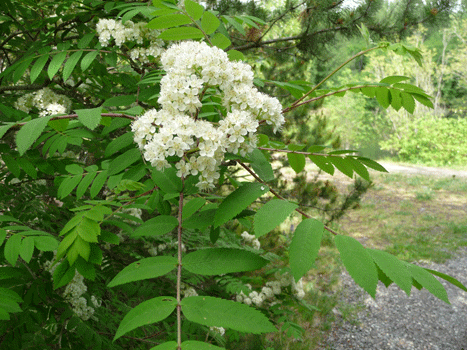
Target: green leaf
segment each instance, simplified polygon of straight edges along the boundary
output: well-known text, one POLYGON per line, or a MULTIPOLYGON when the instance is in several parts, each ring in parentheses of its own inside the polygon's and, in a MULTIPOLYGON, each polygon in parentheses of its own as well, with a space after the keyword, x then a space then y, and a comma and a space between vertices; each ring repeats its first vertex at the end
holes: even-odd
POLYGON ((443 285, 429 272, 423 268, 416 265, 405 262, 403 262, 408 268, 414 280, 418 282, 422 287, 427 289, 433 295, 446 303, 450 304, 447 293, 443 285))
POLYGON ((213 223, 212 217, 215 216, 216 209, 210 209, 208 210, 204 210, 191 216, 191 217, 186 220, 182 223, 183 228, 204 230, 205 229, 213 223))
POLYGON ((29 263, 33 255, 34 249, 34 237, 26 237, 22 240, 20 249, 19 254, 23 260, 24 260, 28 263, 29 263))
POLYGON ((201 26, 205 33, 209 35, 215 32, 218 27, 219 27, 220 23, 220 21, 215 15, 208 11, 207 11, 203 13, 203 16, 201 20, 201 26))
POLYGON ((219 238, 220 234, 220 227, 215 228, 211 227, 210 232, 210 240, 212 244, 215 244, 219 238))
POLYGON ((384 109, 388 108, 390 104, 390 100, 389 89, 388 89, 384 87, 377 87, 375 91, 377 101, 384 109))
POLYGON ((305 167, 306 161, 305 162, 305 157, 303 154, 291 153, 287 153, 287 158, 292 169, 297 173, 301 172, 305 167))
POLYGON ((99 223, 84 216, 83 216, 79 225, 76 226, 76 231, 79 237, 81 237, 84 241, 89 242, 98 243, 97 236, 100 235, 100 227, 99 223))
POLYGON ((20 303, 23 302, 23 299, 14 291, 10 289, 6 288, 0 288, 0 299, 9 299, 16 302, 20 303))
POLYGON ((83 53, 83 51, 78 51, 74 53, 73 53, 66 62, 64 66, 62 76, 63 74, 63 79, 64 81, 68 80, 69 77, 73 71, 77 64, 83 53))
POLYGON ((254 217, 254 224, 255 234, 258 238, 270 232, 284 221, 285 221, 290 214, 299 206, 295 204, 284 200, 277 199, 273 199, 261 207, 257 212, 254 217))
POLYGON ((193 1, 189 0, 185 0, 184 3, 185 5, 185 9, 187 12, 195 21, 200 19, 203 14, 204 10, 204 7, 198 4, 193 1))
POLYGON ((244 184, 226 197, 219 206, 216 212, 213 225, 217 227, 232 219, 257 199, 269 191, 269 189, 266 185, 258 183, 244 183, 244 184))
POLYGON ((55 75, 56 74, 66 58, 67 53, 68 52, 64 51, 56 54, 51 61, 48 67, 48 75, 50 80, 52 80, 55 75))
POLYGON ((61 264, 59 264, 53 273, 54 289, 57 289, 67 284, 72 280, 75 275, 75 268, 70 266, 68 262, 68 260, 64 260, 61 264))
POLYGON ((107 146, 105 150, 105 157, 108 157, 121 150, 133 144, 134 143, 133 139, 133 135, 134 136, 132 132, 127 132, 111 141, 107 146))
POLYGON ((21 173, 21 170, 18 163, 16 159, 11 156, 10 154, 5 153, 1 155, 3 161, 10 172, 17 178, 19 178, 21 173))
POLYGON ((116 106, 121 107, 128 106, 135 102, 136 100, 136 95, 121 95, 119 96, 115 96, 108 99, 104 102, 102 106, 107 107, 112 106, 116 106))
POLYGON ((77 164, 70 164, 65 167, 65 170, 69 173, 73 175, 79 175, 83 174, 84 171, 82 167, 77 164))
POLYGON ((368 158, 362 157, 355 158, 366 166, 375 170, 382 172, 388 172, 383 166, 376 162, 368 158))
POLYGON ((60 185, 57 192, 58 194, 58 198, 62 199, 63 198, 69 195, 74 189, 78 185, 82 178, 82 175, 76 175, 74 176, 65 178, 65 179, 60 185))
POLYGON ((424 96, 416 93, 411 93, 412 97, 420 103, 430 108, 434 108, 434 106, 431 100, 430 100, 424 96))
POLYGON ((365 87, 363 87, 360 89, 362 93, 366 96, 371 98, 375 97, 376 88, 375 87, 367 86, 365 87))
POLYGON ((49 54, 45 54, 45 55, 39 57, 34 64, 31 69, 30 74, 30 78, 31 84, 34 82, 43 70, 43 69, 49 58, 49 54))
POLYGON ((168 341, 170 342, 166 342, 152 348, 149 350, 176 350, 177 348, 177 343, 174 341, 168 341))
POLYGON ((94 60, 99 53, 99 51, 91 51, 85 55, 81 61, 81 69, 83 73, 90 65, 94 60))
POLYGON ((328 158, 337 169, 347 176, 351 178, 353 177, 353 170, 352 163, 347 159, 349 158, 333 157, 328 157, 328 158))
POLYGON ((114 277, 107 287, 112 287, 131 282, 154 278, 162 276, 175 269, 178 263, 177 258, 169 256, 162 256, 156 257, 145 258, 135 262, 126 267, 114 277))
POLYGON ((41 251, 53 251, 58 249, 59 243, 57 239, 53 237, 47 236, 35 236, 34 239, 35 247, 41 251))
POLYGON ((331 175, 333 175, 335 170, 333 165, 332 164, 329 160, 329 159, 324 156, 322 156, 308 155, 309 159, 322 170, 331 175))
POLYGON ((398 111, 402 106, 401 94, 400 91, 393 89, 390 90, 391 98, 391 105, 394 109, 398 111))
POLYGON ((29 148, 39 137, 44 129, 47 125, 48 121, 50 120, 52 116, 44 116, 30 121, 25 124, 21 128, 17 133, 16 137, 16 141, 19 153, 23 155, 29 148))
MULTIPOLYGON (((189 16, 182 14, 168 14, 152 19, 146 26, 151 29, 162 29, 176 27, 183 25, 193 23, 189 16)), ((183 28, 189 28, 188 26, 183 28)), ((170 40, 175 40, 174 38, 170 40)))
POLYGON ((17 159, 17 161, 19 165, 25 172, 28 175, 34 179, 38 178, 37 177, 37 171, 33 164, 27 159, 23 157, 22 159, 21 157, 17 159))
POLYGON ((230 61, 241 61, 245 60, 245 57, 243 53, 239 51, 230 49, 231 50, 227 51, 227 54, 230 61))
POLYGON ((425 269, 425 270, 445 280, 463 290, 467 292, 467 289, 461 282, 454 278, 443 273, 433 270, 426 268, 425 269))
POLYGON ((270 181, 274 179, 274 173, 271 165, 261 151, 255 148, 251 154, 250 152, 251 165, 253 169, 256 173, 262 180, 266 182, 270 181))
POLYGON ((378 279, 377 270, 372 258, 366 249, 353 237, 339 235, 334 237, 335 244, 340 254, 342 262, 352 278, 359 285, 369 294, 375 299, 376 290, 378 279))
POLYGON ((415 107, 415 103, 414 98, 410 94, 403 92, 401 92, 401 99, 402 105, 409 113, 413 114, 415 107))
POLYGON ((0 297, 0 308, 10 313, 21 312, 22 310, 18 304, 18 303, 10 299, 8 299, 0 297))
POLYGON ((0 128, 0 138, 2 138, 5 134, 14 124, 15 123, 11 123, 7 125, 2 125, 0 128))
POLYGON ((89 44, 95 36, 95 34, 93 33, 87 33, 89 34, 85 34, 79 41, 77 45, 79 49, 83 49, 88 47, 89 44))
POLYGON ((229 300, 225 300, 207 296, 194 296, 184 298, 181 302, 183 315, 190 321, 198 323, 207 326, 214 326, 228 328, 243 332, 257 334, 275 332, 277 330, 264 314, 257 310, 244 304, 239 303, 229 300))
POLYGON ((182 189, 181 183, 180 179, 173 174, 168 171, 170 169, 166 169, 162 172, 156 169, 153 169, 152 174, 152 178, 157 186, 166 193, 179 193, 182 189))
POLYGON ((68 119, 59 119, 57 120, 50 120, 48 123, 48 125, 52 128, 57 131, 62 132, 66 130, 69 124, 70 120, 68 119))
POLYGON ((368 171, 366 167, 356 159, 351 157, 346 157, 346 160, 349 161, 354 171, 364 179, 367 181, 370 181, 370 176, 368 171))
POLYGON ((92 130, 96 128, 99 124, 101 119, 102 107, 98 107, 91 109, 75 110, 76 114, 78 115, 78 119, 83 125, 92 130))
POLYGON ((384 78, 379 82, 382 83, 391 84, 398 83, 402 81, 409 80, 410 78, 411 77, 403 76, 399 76, 395 75, 397 76, 389 76, 384 78))
POLYGON ((7 234, 7 231, 4 229, 0 228, 0 246, 2 246, 7 234))
POLYGON ((16 222, 20 224, 21 224, 21 221, 16 218, 12 217, 14 216, 6 215, 0 215, 0 222, 16 222))
POLYGON ((181 348, 183 350, 225 350, 225 348, 222 348, 211 344, 198 341, 186 341, 182 343, 181 348))
POLYGON ((260 269, 266 265, 268 261, 255 253, 235 248, 209 248, 207 249, 201 249, 188 254, 183 259, 182 267, 194 274, 207 275, 218 275, 230 273, 249 271, 260 269))
POLYGON ((21 63, 17 66, 13 74, 13 83, 15 83, 16 84, 22 77, 26 71, 27 69, 34 59, 33 57, 25 59, 22 63, 21 63))
POLYGON ((110 163, 108 170, 108 176, 114 175, 119 173, 128 168, 129 166, 137 161, 141 160, 141 154, 138 148, 132 148, 116 158, 110 163))
POLYGON ((222 16, 223 21, 227 22, 240 32, 242 35, 246 35, 246 33, 242 25, 232 17, 230 16, 222 16))
POLYGON ((412 277, 410 272, 406 265, 394 256, 386 252, 378 250, 372 249, 367 249, 374 261, 381 270, 404 291, 405 291, 407 295, 410 295, 411 290, 412 286, 412 277))
POLYGON ((87 189, 89 187, 96 176, 97 174, 97 172, 91 172, 93 173, 88 173, 82 180, 79 184, 76 191, 76 195, 77 199, 79 199, 83 196, 87 189))
POLYGON ((140 304, 129 312, 127 314, 123 319, 118 328, 115 336, 114 341, 130 331, 141 326, 161 321, 168 317, 173 312, 176 307, 177 303, 176 299, 172 297, 166 297, 162 296, 162 297, 153 298, 140 304))
POLYGON ((212 44, 217 47, 223 50, 224 50, 231 45, 231 41, 224 35, 220 33, 216 33, 211 39, 212 44))
POLYGON ((90 245, 89 243, 78 236, 75 240, 73 244, 67 253, 67 258, 71 266, 75 262, 78 257, 78 255, 82 257, 87 261, 89 260, 90 252, 90 245))
POLYGON ((150 219, 143 224, 137 228, 132 236, 134 238, 136 237, 147 236, 151 237, 158 236, 168 233, 178 226, 178 221, 175 217, 167 215, 160 215, 156 217, 151 219, 150 219))
POLYGON ((204 37, 203 32, 197 28, 191 27, 180 27, 176 28, 171 28, 166 30, 157 37, 164 40, 170 40, 174 41, 192 39, 200 39, 204 37))
POLYGON ((0 308, 0 320, 4 320, 6 321, 10 320, 10 316, 8 312, 2 308, 0 308))
POLYGON ((15 234, 10 237, 7 241, 4 248, 4 255, 6 260, 13 266, 17 265, 16 264, 17 259, 18 259, 21 246, 21 239, 22 239, 21 235, 17 234, 15 234))
POLYGON ((304 220, 299 224, 295 230, 289 250, 289 261, 291 270, 296 282, 311 269, 317 256, 319 251, 324 230, 324 224, 314 219, 309 218, 309 219, 304 220))
POLYGON ((100 172, 94 180, 91 186, 90 193, 90 197, 93 198, 98 194, 104 185, 107 179, 108 175, 108 174, 107 170, 102 170, 104 171, 100 172))
POLYGON ((185 220, 192 216, 198 210, 205 205, 206 201, 206 199, 202 198, 194 198, 188 202, 183 206, 182 215, 182 220, 185 220))

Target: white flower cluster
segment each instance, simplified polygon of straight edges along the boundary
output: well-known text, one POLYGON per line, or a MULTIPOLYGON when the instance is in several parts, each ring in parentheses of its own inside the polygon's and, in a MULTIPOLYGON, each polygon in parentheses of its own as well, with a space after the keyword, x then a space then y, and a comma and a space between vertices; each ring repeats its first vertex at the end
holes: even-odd
POLYGON ((156 30, 152 30, 146 27, 146 23, 142 22, 135 23, 129 20, 125 22, 108 19, 100 19, 96 26, 96 29, 99 36, 100 43, 104 46, 108 46, 112 37, 115 41, 115 45, 119 47, 122 46, 124 42, 134 42, 142 46, 147 41, 150 43, 145 47, 135 47, 130 50, 130 57, 134 60, 138 60, 142 62, 149 62, 149 56, 156 58, 162 54, 164 42, 160 39, 156 39, 160 32, 156 30))
MULTIPOLYGON (((149 242, 145 242, 144 246, 148 251, 148 253, 152 256, 157 256, 159 252, 160 253, 165 250, 173 249, 178 247, 178 240, 173 242, 163 243, 156 245, 149 242)), ((182 242, 182 252, 186 252, 186 248, 184 244, 182 242)))
POLYGON ((198 294, 194 288, 189 286, 184 283, 181 283, 180 287, 181 289, 181 293, 184 297, 197 296, 198 296, 198 294))
POLYGON ((87 291, 87 287, 84 283, 84 278, 80 273, 76 273, 74 277, 66 287, 63 295, 66 299, 71 305, 75 314, 83 320, 87 320, 93 315, 95 311, 95 307, 101 307, 101 301, 98 301, 95 296, 91 296, 91 301, 94 307, 88 306, 87 301, 82 295, 87 291))
POLYGON ((225 329, 222 327, 217 327, 213 326, 215 327, 210 327, 210 330, 221 335, 222 336, 226 335, 225 334, 225 329))
MULTIPOLYGON (((251 305, 262 306, 265 301, 269 301, 271 303, 276 303, 275 296, 281 294, 283 287, 291 286, 291 290, 295 297, 299 299, 304 299, 305 293, 302 279, 295 283, 293 276, 288 273, 283 274, 275 273, 276 281, 270 281, 266 283, 266 286, 262 287, 261 292, 252 291, 246 295, 243 291, 236 295, 236 301, 246 303, 244 304, 251 305)), ((251 286, 247 285, 252 290, 251 286)))
POLYGON ((20 97, 15 103, 15 108, 24 112, 29 113, 31 109, 36 108, 39 110, 39 116, 45 116, 59 114, 66 114, 70 110, 72 103, 68 97, 54 93, 51 89, 47 88, 43 88, 43 89, 30 93, 20 97))
POLYGON ((254 247, 252 248, 259 250, 261 246, 259 241, 256 237, 255 235, 252 235, 245 231, 241 234, 241 236, 245 242, 250 244, 254 247))
MULTIPOLYGON (((87 291, 87 287, 84 283, 84 277, 76 271, 74 278, 66 285, 63 295, 68 302, 70 303, 75 314, 83 320, 88 320, 94 313, 96 308, 100 307, 103 301, 99 301, 93 294, 91 297, 91 301, 94 307, 88 306, 87 301, 82 295, 87 291)), ((58 265, 52 266, 53 260, 51 261, 46 261, 44 264, 44 269, 48 270, 52 276, 54 272, 58 265)), ((56 255, 56 252, 53 253, 56 255)))
POLYGON ((144 157, 153 166, 160 170, 170 166, 166 158, 174 155, 181 158, 176 164, 177 176, 199 175, 198 187, 203 191, 214 187, 214 181, 219 178, 219 167, 226 151, 244 156, 252 151, 257 143, 256 131, 261 120, 274 126, 274 131, 278 130, 285 121, 281 113, 282 107, 278 100, 261 93, 253 86, 253 73, 249 65, 239 62, 230 62, 226 53, 216 47, 209 47, 205 42, 182 42, 171 47, 161 55, 161 60, 164 70, 168 73, 162 78, 160 96, 158 101, 163 108, 158 111, 153 109, 145 113, 132 124, 135 141, 143 151, 144 157), (214 88, 227 112, 226 116, 220 120, 217 127, 210 122, 199 118, 198 114, 202 105, 201 100, 208 88, 214 88))

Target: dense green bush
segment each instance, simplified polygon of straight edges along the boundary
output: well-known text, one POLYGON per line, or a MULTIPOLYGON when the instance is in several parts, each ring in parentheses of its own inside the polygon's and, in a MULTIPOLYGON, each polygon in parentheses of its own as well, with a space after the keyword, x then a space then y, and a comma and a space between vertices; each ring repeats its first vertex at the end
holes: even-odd
POLYGON ((467 119, 443 118, 439 118, 427 117, 418 119, 410 122, 406 127, 407 128, 400 138, 394 135, 388 140, 381 143, 382 148, 396 153, 401 160, 413 163, 418 163, 435 166, 458 165, 463 165, 467 164, 467 143, 462 140, 467 140, 467 119))

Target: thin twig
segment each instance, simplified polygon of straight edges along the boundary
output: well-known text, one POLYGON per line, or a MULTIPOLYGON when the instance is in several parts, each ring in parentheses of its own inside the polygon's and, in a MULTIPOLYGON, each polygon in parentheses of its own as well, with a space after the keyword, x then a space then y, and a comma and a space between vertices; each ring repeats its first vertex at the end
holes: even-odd
MULTIPOLYGON (((242 162, 238 161, 238 165, 239 164, 252 176, 259 182, 268 186, 270 192, 277 198, 282 200, 286 200, 286 199, 273 189, 261 179, 245 164, 242 162)), ((307 218, 312 218, 312 217, 299 208, 296 208, 295 211, 296 211, 307 218)), ((325 225, 324 224, 324 228, 328 231, 334 235, 338 235, 339 234, 327 226, 325 225)))

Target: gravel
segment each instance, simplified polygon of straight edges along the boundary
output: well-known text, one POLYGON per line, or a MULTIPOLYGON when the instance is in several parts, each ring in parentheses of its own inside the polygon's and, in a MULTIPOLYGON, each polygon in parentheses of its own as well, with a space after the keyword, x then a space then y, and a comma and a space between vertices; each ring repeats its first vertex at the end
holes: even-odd
MULTIPOLYGON (((334 350, 362 349, 367 350, 400 350, 404 349, 413 350, 467 350, 467 293, 443 280, 440 280, 446 288, 451 306, 438 299, 424 289, 420 291, 413 287, 410 297, 393 284, 388 288, 379 283, 375 301, 352 281, 346 271, 342 277, 345 290, 344 303, 365 305, 364 310, 358 313, 356 321, 350 322, 344 319, 340 311, 336 311, 338 320, 333 326, 326 341, 319 349, 334 350)), ((418 265, 442 272, 456 278, 467 287, 467 250, 463 253, 443 264, 418 264, 418 265)))

